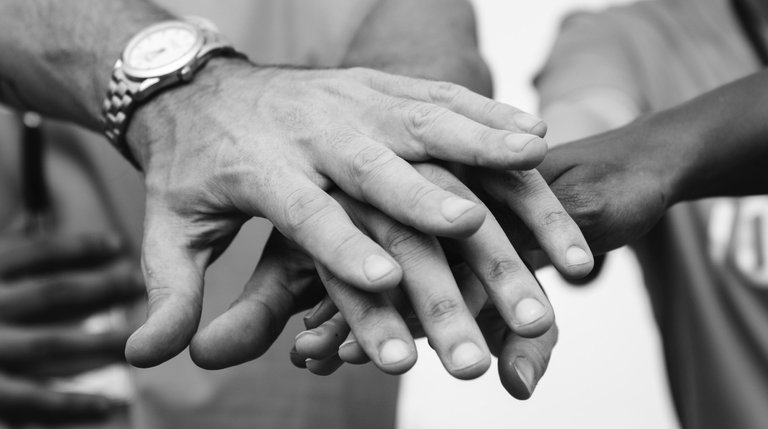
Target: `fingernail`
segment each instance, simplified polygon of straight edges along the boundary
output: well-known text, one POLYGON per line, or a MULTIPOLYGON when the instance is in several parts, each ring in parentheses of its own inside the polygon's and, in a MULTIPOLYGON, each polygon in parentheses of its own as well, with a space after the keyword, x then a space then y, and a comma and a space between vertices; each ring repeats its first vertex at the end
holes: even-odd
POLYGON ((339 346, 339 350, 340 350, 352 345, 357 344, 357 340, 355 339, 348 339, 339 346))
POLYGON ((403 340, 397 339, 390 339, 383 344, 379 351, 379 356, 382 364, 386 365, 398 363, 408 358, 411 353, 410 347, 403 340))
POLYGON ((133 340, 137 337, 141 335, 141 331, 143 331, 145 327, 145 325, 143 325, 141 326, 133 332, 127 341, 129 342, 133 340))
POLYGON ((306 368, 306 364, 305 359, 300 353, 299 354, 294 344, 289 354, 289 356, 291 363, 295 366, 299 368, 306 368))
POLYGON ((318 312, 321 307, 324 303, 325 300, 321 300, 320 302, 309 311, 306 314, 303 318, 303 319, 305 323, 305 327, 310 328, 306 326, 307 322, 311 320, 318 312))
POLYGON ((392 262, 386 258, 378 255, 370 255, 365 259, 364 266, 364 272, 369 281, 375 281, 380 279, 391 273, 395 268, 392 262))
POLYGON ((516 304, 515 311, 516 319, 520 325, 528 325, 542 318, 547 312, 547 310, 544 305, 534 298, 525 298, 516 304))
POLYGON ((522 152, 529 145, 533 143, 537 143, 541 141, 541 138, 536 136, 532 136, 528 134, 524 134, 514 133, 515 134, 510 134, 505 138, 505 142, 512 151, 517 152, 522 152))
POLYGON ((303 337, 309 335, 313 336, 317 336, 317 333, 312 330, 305 330, 296 335, 294 342, 298 342, 302 336, 303 337))
POLYGON ((441 209, 443 215, 449 222, 453 222, 465 213, 476 206, 475 203, 465 199, 456 197, 450 197, 443 201, 441 209))
POLYGON ((576 266, 586 264, 591 262, 591 258, 587 252, 581 248, 576 246, 571 246, 573 247, 568 248, 566 254, 566 264, 569 266, 576 266))
POLYGON ((528 391, 529 395, 533 393, 536 385, 535 371, 531 363, 526 358, 522 357, 515 358, 515 360, 513 365, 517 374, 523 382, 525 386, 528 391))
POLYGON ((546 131, 546 124, 541 118, 525 113, 517 113, 513 119, 515 123, 521 130, 534 134, 539 135, 543 135, 546 131))
POLYGON ((471 367, 482 361, 484 359, 484 355, 481 349, 475 344, 471 342, 466 342, 455 347, 451 355, 452 366, 454 370, 459 370, 471 367))

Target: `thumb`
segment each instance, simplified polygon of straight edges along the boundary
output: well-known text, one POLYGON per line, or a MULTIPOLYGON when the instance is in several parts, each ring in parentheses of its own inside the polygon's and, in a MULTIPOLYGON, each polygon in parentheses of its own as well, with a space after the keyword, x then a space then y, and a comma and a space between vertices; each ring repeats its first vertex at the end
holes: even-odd
POLYGON ((196 331, 200 321, 202 304, 204 274, 209 252, 194 250, 192 239, 184 230, 184 221, 176 215, 165 210, 154 209, 148 203, 142 252, 142 268, 148 294, 148 313, 146 322, 128 340, 125 351, 128 362, 137 367, 149 367, 158 365, 172 358, 186 348, 196 331))

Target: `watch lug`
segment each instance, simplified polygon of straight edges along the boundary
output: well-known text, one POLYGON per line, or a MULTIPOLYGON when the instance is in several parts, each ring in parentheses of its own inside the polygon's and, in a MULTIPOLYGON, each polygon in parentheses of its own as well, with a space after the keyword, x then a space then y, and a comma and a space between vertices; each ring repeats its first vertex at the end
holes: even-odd
POLYGON ((191 65, 185 65, 180 71, 180 77, 182 81, 187 82, 191 81, 194 76, 194 71, 191 65))
POLYGON ((137 92, 141 92, 145 91, 156 84, 160 81, 160 78, 154 77, 156 78, 150 78, 143 80, 140 84, 137 92))

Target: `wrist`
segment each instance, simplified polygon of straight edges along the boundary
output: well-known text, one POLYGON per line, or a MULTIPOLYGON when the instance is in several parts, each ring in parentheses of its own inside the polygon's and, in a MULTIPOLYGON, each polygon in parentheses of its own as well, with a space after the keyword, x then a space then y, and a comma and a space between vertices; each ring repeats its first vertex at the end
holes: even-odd
POLYGON ((665 201, 668 208, 679 202, 691 199, 690 191, 696 188, 697 175, 696 170, 697 157, 694 145, 701 137, 702 130, 685 120, 674 109, 654 114, 642 120, 646 123, 648 135, 642 136, 651 146, 648 150, 647 156, 653 160, 649 163, 653 166, 653 174, 657 176, 663 193, 666 197, 665 201))
MULTIPOLYGON (((229 92, 230 87, 235 85, 247 74, 259 69, 245 59, 234 57, 213 57, 201 68, 190 82, 182 83, 164 89, 141 103, 134 112, 126 130, 126 142, 131 153, 146 174, 153 158, 172 147, 168 143, 178 141, 175 134, 179 127, 187 127, 195 125, 197 119, 203 120, 203 113, 211 111, 226 112, 227 104, 233 101, 228 94, 235 95, 239 92, 229 92)), ((253 81, 249 83, 252 89, 253 81)))

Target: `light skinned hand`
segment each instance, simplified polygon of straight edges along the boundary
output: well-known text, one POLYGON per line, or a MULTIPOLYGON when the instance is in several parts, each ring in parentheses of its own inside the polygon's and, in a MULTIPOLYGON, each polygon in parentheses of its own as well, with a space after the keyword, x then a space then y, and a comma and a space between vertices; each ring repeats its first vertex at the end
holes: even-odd
POLYGON ((294 242, 341 281, 365 291, 381 291, 396 286, 402 279, 402 268, 381 246, 358 229, 341 206, 326 192, 337 187, 354 199, 364 201, 398 222, 436 236, 466 237, 482 226, 485 210, 478 204, 447 191, 423 178, 407 161, 443 160, 493 168, 533 168, 546 154, 546 142, 528 131, 539 128, 541 120, 455 85, 401 77, 365 69, 321 70, 257 67, 245 61, 221 58, 212 60, 189 84, 166 91, 138 110, 128 130, 127 139, 146 176, 147 198, 142 263, 149 296, 148 321, 130 339, 125 353, 132 364, 143 367, 159 364, 186 348, 199 325, 205 270, 227 247, 245 221, 254 216, 267 217, 285 237, 294 242), (504 127, 495 118, 505 116, 504 127))
MULTIPOLYGON (((465 265, 461 264, 453 269, 463 297, 471 313, 475 319, 492 354, 498 358, 498 372, 501 383, 510 394, 517 399, 524 400, 531 397, 539 381, 546 371, 552 351, 557 342, 558 330, 556 322, 540 336, 530 338, 515 334, 506 324, 504 320, 490 303, 481 283, 477 278, 465 265)), ((299 368, 306 368, 317 375, 331 375, 346 362, 355 365, 371 362, 342 316, 336 309, 332 301, 326 297, 305 318, 305 325, 313 335, 310 342, 304 337, 297 337, 296 344, 290 354, 291 361, 299 368), (303 347, 304 354, 298 351, 297 347, 303 347), (308 358, 309 354, 316 358, 308 358), (298 345, 301 340, 304 344, 298 345)), ((412 317, 412 310, 400 310, 408 312, 404 317, 413 336, 420 337, 424 335, 423 328, 416 317, 412 317)))
POLYGON ((0 239, 0 354, 0 420, 11 423, 50 422, 81 422, 105 418, 124 405, 98 395, 57 392, 45 384, 52 377, 68 377, 115 362, 124 361, 123 352, 130 330, 126 328, 91 335, 78 326, 78 322, 113 305, 128 303, 144 295, 144 287, 138 267, 116 237, 96 235, 60 236, 32 238, 6 235, 0 239))
MULTIPOLYGON (((416 357, 412 337, 397 308, 405 305, 413 311, 449 373, 459 378, 474 378, 485 372, 490 362, 488 349, 448 265, 440 243, 434 238, 398 223, 374 209, 342 194, 333 194, 357 224, 386 249, 404 268, 402 292, 407 299, 396 298, 396 294, 371 293, 359 290, 333 276, 320 264, 315 265, 284 237, 273 233, 257 268, 243 293, 227 312, 209 325, 194 339, 191 350, 194 361, 205 368, 221 368, 256 358, 266 350, 282 329, 288 317, 319 298, 315 290, 309 299, 307 291, 317 289, 316 267, 334 303, 339 306, 344 317, 331 321, 342 327, 348 322, 363 353, 385 372, 402 373, 414 364, 416 357)), ((479 277, 509 326, 519 335, 537 337, 551 328, 554 316, 545 295, 493 218, 488 216, 479 230, 468 238, 453 240, 448 244, 479 277)), ((465 198, 477 201, 470 191, 445 169, 431 165, 416 165, 417 170, 432 182, 465 198)), ((297 350, 293 353, 320 361, 335 353, 346 335, 336 335, 336 344, 318 344, 313 341, 314 332, 308 331, 297 338, 297 350)), ((588 249, 575 226, 571 224, 551 229, 548 238, 557 242, 552 248, 565 249, 575 245, 588 249), (568 228, 574 228, 579 239, 568 242, 574 235, 568 228)), ((587 274, 589 267, 580 266, 565 272, 571 276, 587 274)), ((329 372, 327 368, 307 363, 317 373, 329 372)), ((554 259, 565 257, 565 251, 550 256, 554 259)), ((487 298, 484 291, 480 309, 487 298)))

